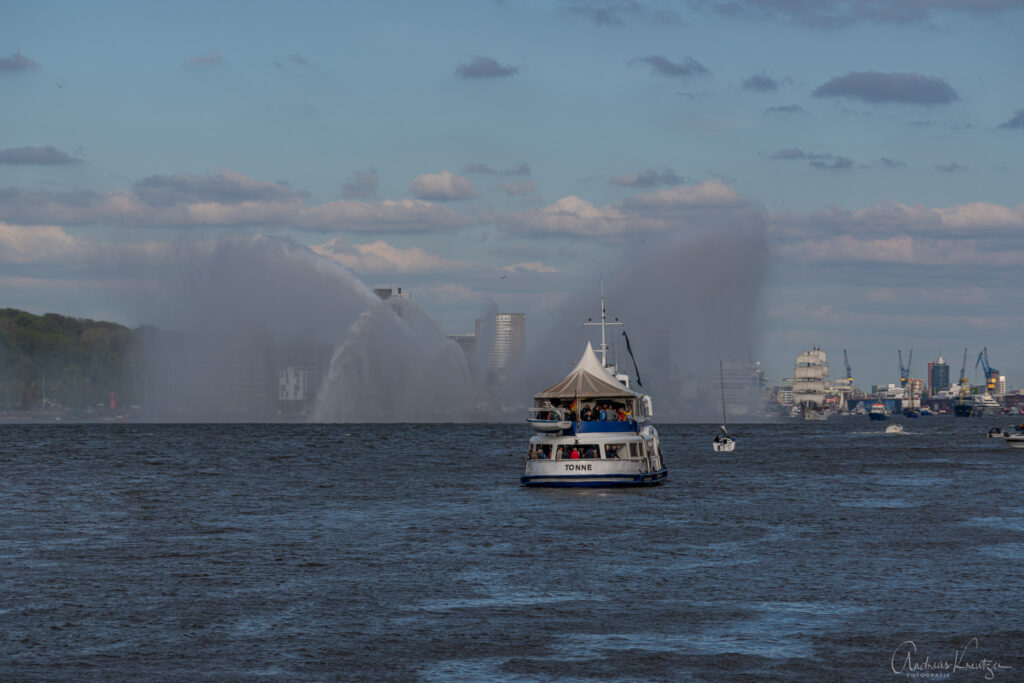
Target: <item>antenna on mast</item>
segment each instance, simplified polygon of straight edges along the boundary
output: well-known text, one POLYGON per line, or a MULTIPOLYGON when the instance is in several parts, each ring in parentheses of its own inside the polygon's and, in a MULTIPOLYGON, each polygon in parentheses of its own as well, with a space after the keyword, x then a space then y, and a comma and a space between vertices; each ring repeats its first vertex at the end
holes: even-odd
POLYGON ((607 360, 607 352, 608 346, 606 340, 606 326, 611 325, 616 325, 620 326, 624 325, 616 317, 615 321, 610 323, 606 322, 606 312, 604 300, 603 279, 600 284, 601 294, 601 319, 600 323, 593 323, 590 318, 584 325, 600 325, 601 329, 601 342, 600 346, 602 367, 608 367, 607 360))

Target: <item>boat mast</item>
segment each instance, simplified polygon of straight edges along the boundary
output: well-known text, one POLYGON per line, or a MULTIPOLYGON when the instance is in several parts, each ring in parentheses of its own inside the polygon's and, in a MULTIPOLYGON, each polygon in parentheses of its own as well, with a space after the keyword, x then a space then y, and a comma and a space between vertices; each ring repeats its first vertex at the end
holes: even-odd
POLYGON ((601 342, 600 346, 602 367, 608 368, 607 359, 607 352, 608 346, 606 342, 606 326, 611 325, 624 325, 616 319, 613 323, 606 323, 606 313, 604 300, 603 283, 603 279, 601 282, 601 319, 600 323, 595 323, 590 319, 583 325, 600 325, 601 329, 601 342))
POLYGON ((723 418, 723 430, 727 431, 725 429, 727 425, 726 418, 726 414, 724 398, 724 376, 723 361, 720 360, 720 369, 721 395, 723 418))

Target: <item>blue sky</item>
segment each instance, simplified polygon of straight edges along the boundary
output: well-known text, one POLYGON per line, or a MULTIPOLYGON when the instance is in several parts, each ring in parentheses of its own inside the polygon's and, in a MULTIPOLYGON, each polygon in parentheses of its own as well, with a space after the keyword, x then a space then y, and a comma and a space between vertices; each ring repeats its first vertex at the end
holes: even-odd
MULTIPOLYGON (((941 351, 958 368, 964 346, 973 358, 983 345, 1014 387, 1024 386, 1021 262, 1024 257, 1024 59, 1023 0, 758 0, 670 2, 563 2, 214 3, 0 2, 0 305, 126 322, 158 322, 120 304, 120 293, 157 274, 178 243, 257 234, 287 236, 342 264, 368 285, 403 284, 449 333, 467 332, 489 304, 542 322, 576 291, 592 288, 601 268, 620 268, 631 247, 730 232, 736 212, 757 211, 764 225, 764 276, 749 285, 756 300, 756 335, 747 344, 775 379, 787 375, 800 349, 823 344, 837 369, 847 347, 860 385, 896 380, 896 348, 914 348, 917 372, 941 351)), ((713 284, 682 296, 716 297, 713 284)), ((637 302, 624 296, 614 303, 626 311, 637 302)))

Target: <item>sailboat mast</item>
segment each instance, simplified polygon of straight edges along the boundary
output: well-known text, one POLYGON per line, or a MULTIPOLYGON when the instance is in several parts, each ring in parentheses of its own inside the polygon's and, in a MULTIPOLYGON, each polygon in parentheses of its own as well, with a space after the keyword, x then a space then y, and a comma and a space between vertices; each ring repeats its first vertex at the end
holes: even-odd
POLYGON ((724 398, 724 374, 723 361, 720 360, 720 378, 721 398, 723 418, 723 427, 727 426, 726 419, 726 414, 724 398))

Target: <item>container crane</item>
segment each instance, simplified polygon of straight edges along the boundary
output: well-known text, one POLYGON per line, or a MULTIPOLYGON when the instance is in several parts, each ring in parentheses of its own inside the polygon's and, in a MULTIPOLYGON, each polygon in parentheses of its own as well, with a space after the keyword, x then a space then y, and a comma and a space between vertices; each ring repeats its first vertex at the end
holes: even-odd
POLYGON ((983 351, 979 352, 975 367, 976 369, 980 363, 983 370, 986 382, 987 391, 992 394, 996 389, 999 376, 999 371, 989 365, 987 351, 987 347, 983 347, 983 351))
POLYGON ((912 362, 912 356, 913 350, 910 349, 907 366, 903 366, 902 355, 902 351, 898 350, 899 365, 900 379, 901 387, 905 387, 910 379, 910 366, 912 362))
POLYGON ((960 390, 961 397, 969 393, 968 386, 968 381, 965 374, 968 349, 965 347, 963 355, 963 361, 959 378, 960 390))

